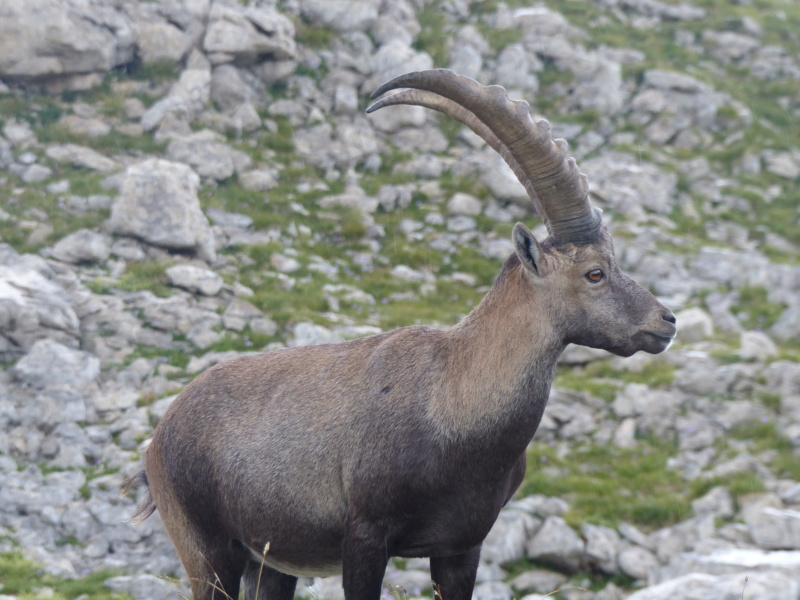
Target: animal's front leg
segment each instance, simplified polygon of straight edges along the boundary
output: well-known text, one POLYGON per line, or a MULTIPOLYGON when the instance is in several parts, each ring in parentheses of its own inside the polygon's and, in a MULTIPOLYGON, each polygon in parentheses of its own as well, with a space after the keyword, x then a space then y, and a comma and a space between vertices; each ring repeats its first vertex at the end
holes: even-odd
POLYGON ((430 562, 431 576, 437 597, 446 600, 471 600, 477 571, 481 547, 479 545, 463 554, 445 557, 431 557, 430 562))
POLYGON ((352 520, 348 525, 342 546, 343 587, 346 600, 380 600, 382 584, 388 560, 385 532, 371 524, 352 520))

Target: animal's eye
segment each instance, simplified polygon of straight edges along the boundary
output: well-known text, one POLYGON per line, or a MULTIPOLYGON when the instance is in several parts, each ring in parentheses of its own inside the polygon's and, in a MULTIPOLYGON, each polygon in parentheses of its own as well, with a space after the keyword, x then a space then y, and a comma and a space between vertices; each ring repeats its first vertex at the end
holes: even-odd
POLYGON ((586 274, 586 278, 593 283, 597 283, 603 280, 605 276, 603 271, 600 269, 593 269, 586 274))

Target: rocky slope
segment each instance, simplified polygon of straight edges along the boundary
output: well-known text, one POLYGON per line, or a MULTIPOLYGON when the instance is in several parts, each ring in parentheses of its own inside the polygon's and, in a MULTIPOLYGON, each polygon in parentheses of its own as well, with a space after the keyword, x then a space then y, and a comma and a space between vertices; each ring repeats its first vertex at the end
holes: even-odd
MULTIPOLYGON (((8 0, 0 18, 0 457, 0 598, 125 594, 140 598, 178 597, 182 570, 156 516, 138 527, 126 524, 137 499, 119 497, 120 482, 139 468, 139 448, 176 394, 197 372, 239 353, 345 339, 416 322, 448 327, 477 303, 511 249, 509 233, 516 219, 534 223, 524 192, 502 162, 476 136, 420 108, 397 108, 366 117, 367 96, 378 84, 402 72, 440 66, 510 89, 568 141, 613 229, 621 266, 678 312, 679 341, 667 354, 620 359, 578 347, 566 350, 540 431, 531 446, 528 477, 485 544, 476 599, 553 597, 574 600, 729 598, 800 599, 800 286, 800 9, 788 0, 722 1, 601 0, 477 2, 460 0, 288 0, 278 2, 85 0, 8 0), (99 582, 77 594, 66 580, 99 582), (23 563, 35 576, 13 579, 23 563)), ((395 561, 387 574, 387 596, 431 595, 425 561, 395 561)), ((341 585, 333 578, 301 588, 307 597, 338 598, 341 585)))

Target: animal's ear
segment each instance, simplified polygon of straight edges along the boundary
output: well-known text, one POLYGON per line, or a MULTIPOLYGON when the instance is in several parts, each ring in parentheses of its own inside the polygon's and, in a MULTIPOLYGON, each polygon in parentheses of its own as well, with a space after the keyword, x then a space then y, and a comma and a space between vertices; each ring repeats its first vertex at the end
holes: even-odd
POLYGON ((539 276, 539 267, 541 255, 541 250, 538 242, 528 227, 521 223, 516 223, 513 229, 512 238, 516 253, 523 266, 535 274, 539 276))

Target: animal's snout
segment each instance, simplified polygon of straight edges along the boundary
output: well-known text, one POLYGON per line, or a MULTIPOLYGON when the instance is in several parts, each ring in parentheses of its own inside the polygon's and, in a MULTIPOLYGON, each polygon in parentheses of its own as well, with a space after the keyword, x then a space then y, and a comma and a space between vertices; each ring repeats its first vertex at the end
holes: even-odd
POLYGON ((677 320, 675 316, 671 311, 667 310, 667 311, 663 313, 661 317, 662 319, 663 320, 675 325, 677 320))

